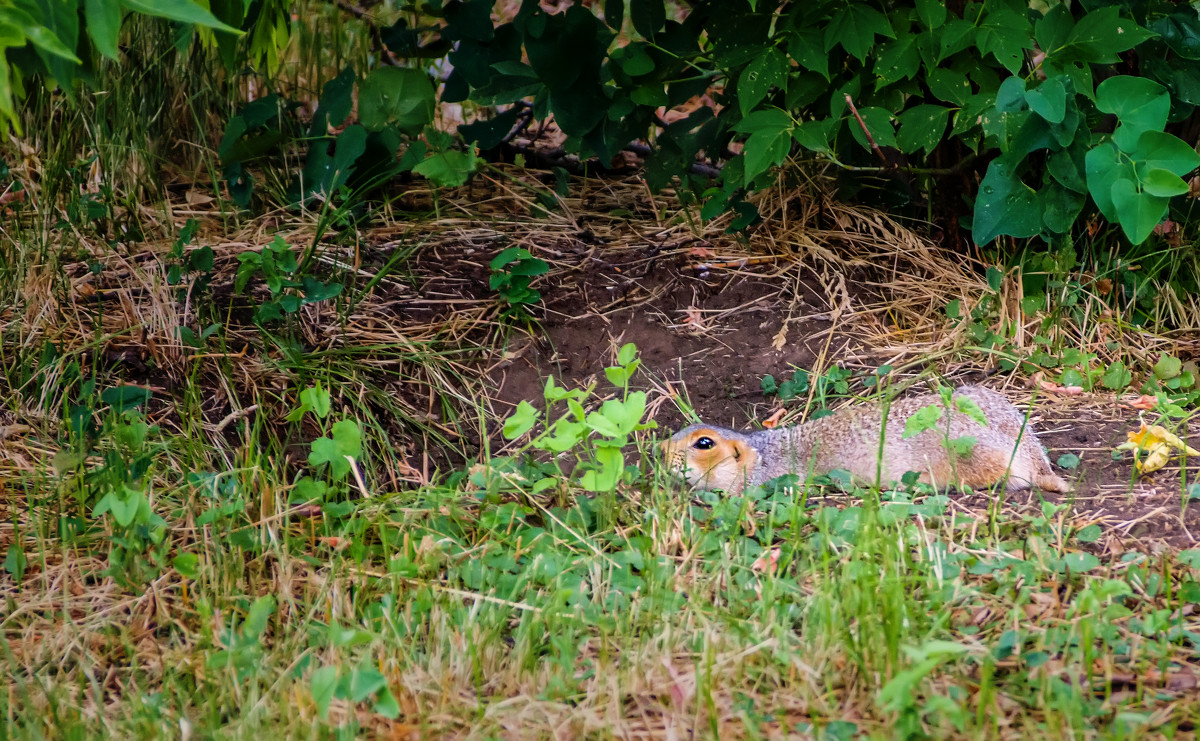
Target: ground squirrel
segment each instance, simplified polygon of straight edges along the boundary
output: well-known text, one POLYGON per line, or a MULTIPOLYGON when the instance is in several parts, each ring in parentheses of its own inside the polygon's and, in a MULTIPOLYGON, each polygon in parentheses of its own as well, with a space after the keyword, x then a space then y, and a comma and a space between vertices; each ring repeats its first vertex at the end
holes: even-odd
POLYGON ((745 432, 702 424, 685 427, 663 444, 666 461, 676 470, 683 468, 690 485, 736 493, 784 474, 822 474, 844 468, 861 484, 875 483, 877 471, 883 484, 899 481, 908 470, 920 473, 919 481, 936 485, 985 489, 1006 478, 1007 490, 1014 491, 1036 486, 1048 492, 1067 492, 1070 485, 1053 471, 1045 451, 1024 416, 1002 394, 981 387, 964 386, 957 389, 953 398, 966 397, 975 402, 989 422, 986 427, 957 409, 951 411, 948 431, 944 401, 938 394, 924 394, 892 400, 881 457, 880 438, 882 407, 874 403, 857 406, 790 428, 745 432), (928 405, 944 411, 936 426, 904 440, 906 419, 928 405), (950 455, 945 442, 967 436, 975 438, 974 447, 968 455, 950 455))

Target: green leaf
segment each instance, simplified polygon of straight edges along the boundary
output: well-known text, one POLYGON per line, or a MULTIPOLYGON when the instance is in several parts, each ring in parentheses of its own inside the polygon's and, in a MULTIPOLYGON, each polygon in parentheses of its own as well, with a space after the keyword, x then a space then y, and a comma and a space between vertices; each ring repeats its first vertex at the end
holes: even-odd
POLYGON ((1004 113, 1022 110, 1029 104, 1026 98, 1026 82, 1022 77, 1014 75, 1003 80, 996 93, 995 104, 997 110, 1004 113))
POLYGON ((1051 181, 1046 183, 1038 193, 1038 197, 1043 207, 1043 222, 1047 230, 1054 234, 1064 234, 1068 233, 1081 213, 1085 203, 1085 198, 1083 194, 1063 187, 1057 182, 1051 181))
POLYGON ((145 500, 144 493, 123 485, 123 496, 115 491, 111 491, 103 498, 102 503, 107 502, 107 506, 102 508, 99 503, 93 513, 94 517, 106 511, 111 513, 119 526, 128 528, 134 521, 145 500))
POLYGON ((374 713, 389 719, 394 719, 399 716, 401 709, 394 695, 386 687, 378 693, 373 710, 374 713))
POLYGON ((1170 97, 1168 91, 1161 84, 1145 78, 1129 76, 1114 76, 1100 83, 1096 88, 1096 106, 1100 111, 1117 115, 1120 124, 1113 136, 1115 143, 1124 151, 1132 151, 1144 131, 1163 131, 1170 111, 1170 97))
POLYGON ((103 55, 114 61, 119 59, 118 43, 123 14, 120 0, 85 0, 84 11, 87 32, 97 50, 103 55))
POLYGON ((1200 157, 1190 145, 1174 136, 1160 131, 1146 131, 1139 137, 1136 148, 1129 154, 1141 166, 1147 169, 1163 169, 1181 177, 1200 165, 1200 157))
POLYGON ((1103 532, 1100 526, 1095 524, 1091 524, 1083 528, 1076 533, 1076 537, 1080 542, 1089 543, 1096 542, 1102 536, 1103 532))
POLYGON ((1135 172, 1133 165, 1125 159, 1112 141, 1105 141, 1088 151, 1085 156, 1085 168, 1088 191, 1101 212, 1108 221, 1114 223, 1118 221, 1117 209, 1113 202, 1112 193, 1113 185, 1120 179, 1134 180, 1135 172))
POLYGON ((1168 199, 1152 195, 1139 190, 1137 182, 1131 179, 1122 178, 1114 182, 1111 189, 1112 201, 1122 229, 1131 242, 1139 244, 1149 237, 1153 230, 1166 214, 1169 203, 1168 199))
POLYGON ((350 674, 348 690, 348 699, 355 703, 362 702, 380 690, 386 688, 386 679, 381 673, 368 663, 364 662, 352 670, 350 674))
POLYGON ((874 8, 864 3, 848 3, 834 15, 826 27, 824 39, 824 48, 827 53, 839 44, 850 54, 863 63, 874 42, 875 35, 896 38, 895 34, 886 16, 874 8))
POLYGON ((1060 456, 1057 460, 1057 464, 1061 467, 1070 470, 1076 469, 1080 463, 1080 459, 1077 455, 1068 453, 1060 456))
MULTIPOLYGON (((58 34, 18 7, 0 5, 0 29, 4 29, 3 36, 7 38, 6 46, 22 45, 26 39, 40 50, 55 57, 77 65, 82 63, 58 34), (21 38, 20 44, 16 43, 17 38, 21 38)), ((64 28, 61 24, 57 25, 50 21, 61 31, 68 33, 68 41, 73 43, 75 31, 69 26, 64 28)), ((71 21, 75 23, 74 14, 78 11, 71 9, 71 21)))
POLYGON ((644 38, 653 40, 658 32, 664 27, 666 20, 665 3, 661 0, 634 0, 630 5, 630 12, 631 20, 635 30, 644 38))
POLYGON ((195 3, 184 0, 121 0, 121 4, 126 8, 133 11, 182 23, 198 25, 215 29, 238 35, 244 35, 240 30, 227 25, 220 21, 207 10, 195 3))
POLYGON ((916 8, 918 16, 925 27, 931 30, 937 29, 946 21, 947 15, 947 11, 945 3, 941 0, 916 0, 916 8))
POLYGON ((516 410, 506 419, 502 429, 502 433, 506 439, 512 440, 524 434, 531 429, 538 419, 538 412, 529 402, 522 400, 518 405, 516 410))
POLYGON ((552 429, 553 434, 548 437, 541 438, 535 443, 535 447, 555 453, 565 452, 579 444, 587 434, 588 428, 582 423, 574 422, 564 418, 556 421, 552 429))
MULTIPOLYGON (((875 142, 881 147, 888 147, 899 148, 892 122, 892 115, 890 111, 879 107, 865 107, 859 109, 859 114, 875 142)), ((861 127, 852 114, 847 114, 847 123, 854 139, 865 149, 870 151, 870 145, 861 127)))
POLYGON ((1035 89, 1026 92, 1025 97, 1031 109, 1045 120, 1051 123, 1060 123, 1064 120, 1066 113, 1066 89, 1060 77, 1054 77, 1048 79, 1035 89))
POLYGON ((1029 20, 1023 15, 1003 7, 995 7, 992 11, 987 13, 976 33, 976 45, 982 54, 991 54, 1013 75, 1018 74, 1024 62, 1024 50, 1032 46, 1029 20))
POLYGON ((907 153, 914 153, 922 149, 928 155, 941 142, 949 119, 950 109, 938 105, 922 104, 903 112, 897 117, 900 122, 900 127, 896 139, 901 151, 907 153))
POLYGON ((606 416, 598 412, 592 412, 587 415, 586 423, 589 428, 601 435, 612 438, 621 438, 621 432, 616 422, 610 419, 606 416))
POLYGON ((379 131, 391 124, 403 132, 414 136, 433 120, 436 97, 436 93, 428 75, 419 69, 384 66, 374 69, 359 86, 359 118, 361 123, 370 130, 379 131))
POLYGON ((829 79, 829 55, 824 48, 819 30, 813 28, 795 30, 789 38, 788 47, 788 55, 802 67, 818 74, 827 80, 829 79))
POLYGON ((350 470, 351 463, 346 457, 357 458, 361 455, 361 433, 356 422, 352 420, 344 420, 332 425, 332 437, 321 437, 312 442, 308 461, 313 467, 328 463, 332 475, 336 479, 342 479, 350 470))
POLYGON ((753 112, 734 128, 738 131, 751 133, 744 146, 744 182, 748 187, 758 175, 764 172, 773 164, 782 164, 790 150, 793 121, 786 112, 775 108, 753 112))
POLYGON ((1006 158, 1000 157, 990 163, 976 198, 972 228, 972 237, 976 244, 985 245, 1001 235, 1027 238, 1039 234, 1043 225, 1043 207, 1034 191, 1012 173, 1006 158))
POLYGON ((815 120, 806 121, 795 127, 792 133, 794 139, 802 148, 815 152, 829 154, 833 153, 829 139, 829 130, 837 123, 833 118, 819 121, 815 120))
POLYGON ((876 77, 876 91, 902 79, 909 79, 916 75, 920 68, 920 56, 915 45, 917 37, 911 34, 905 34, 899 38, 882 46, 878 51, 874 69, 876 77))
POLYGON ((100 395, 103 402, 111 406, 114 411, 118 412, 139 407, 149 401, 153 393, 148 389, 138 386, 124 385, 105 389, 100 395))
POLYGON ((737 90, 739 106, 743 116, 747 116, 767 95, 773 86, 786 91, 788 64, 783 54, 775 48, 770 48, 766 53, 756 58, 746 67, 738 81, 737 90))
POLYGON ((1179 376, 1182 371, 1182 362, 1178 359, 1163 352, 1153 368, 1154 375, 1161 380, 1167 380, 1179 376))
POLYGON ((967 396, 958 396, 954 398, 954 405, 958 412, 967 416, 983 427, 988 427, 990 424, 984 412, 975 400, 967 396))
POLYGON ((631 342, 625 344, 618 350, 617 359, 618 365, 627 366, 633 363, 637 358, 637 347, 635 343, 631 342))
POLYGON ((1102 378, 1102 383, 1104 387, 1115 391, 1124 389, 1129 385, 1132 379, 1132 375, 1126 368, 1124 362, 1119 360, 1109 365, 1102 378))
POLYGON ((326 418, 329 414, 331 410, 331 394, 319 382, 316 386, 307 388, 301 391, 299 395, 299 399, 303 408, 311 411, 320 419, 326 418))
POLYGON ((4 565, 5 571, 11 575, 16 582, 20 582, 23 578, 28 561, 23 551, 15 542, 8 546, 4 565))
POLYGON ((1127 51, 1155 35, 1131 20, 1119 17, 1119 9, 1116 5, 1090 10, 1083 14, 1070 32, 1065 43, 1071 55, 1083 61, 1091 63, 1112 64, 1120 61, 1119 53, 1127 51))
POLYGON ((624 469, 624 460, 619 447, 605 445, 595 447, 596 459, 599 467, 586 470, 580 478, 580 484, 585 490, 595 492, 606 492, 614 489, 624 469))
POLYGON ((1056 5, 1046 12, 1044 16, 1035 23, 1035 39, 1038 47, 1051 56, 1057 53, 1066 42, 1074 25, 1074 20, 1066 5, 1056 5))
POLYGON ((195 578, 198 573, 199 558, 196 554, 183 552, 177 555, 173 560, 173 565, 180 575, 189 578, 195 578))
POLYGON ((1070 150, 1060 150, 1050 155, 1047 159, 1047 169, 1055 181, 1064 187, 1076 193, 1082 194, 1087 192, 1087 187, 1079 168, 1070 150))
POLYGON ((1002 285, 1005 272, 995 266, 989 265, 985 272, 986 281, 989 287, 992 292, 998 292, 1002 285))
POLYGON ((1065 555, 1060 562, 1063 568, 1073 573, 1083 573, 1094 569, 1100 567, 1100 561, 1095 555, 1084 552, 1074 552, 1065 555))
POLYGON ((908 417, 905 422, 905 428, 901 439, 908 439, 930 429, 935 429, 944 412, 943 407, 939 405, 930 405, 921 408, 908 417))
POLYGON ((969 456, 973 451, 977 442, 977 438, 968 435, 952 439, 948 441, 948 448, 951 453, 956 456, 963 457, 969 456))
POLYGON ((1151 196, 1170 197, 1183 194, 1188 192, 1188 184, 1179 177, 1166 169, 1152 169, 1147 172, 1139 174, 1142 189, 1151 196))
POLYGON ((325 720, 338 683, 338 670, 336 666, 325 666, 314 672, 310 682, 310 690, 320 718, 325 720))
POLYGON ((622 69, 628 76, 635 77, 648 74, 655 70, 655 61, 647 51, 648 45, 642 42, 636 42, 614 50, 613 57, 619 60, 622 69), (616 51, 623 51, 624 53, 618 57, 616 51))
POLYGON ((1200 60, 1200 19, 1195 8, 1185 5, 1179 5, 1173 12, 1149 21, 1148 28, 1159 35, 1172 52, 1186 60, 1200 60))
POLYGON ((938 68, 929 73, 927 83, 932 94, 939 99, 960 106, 964 105, 972 93, 972 87, 966 76, 957 70, 938 68))
POLYGON ((624 18, 624 0, 605 0, 604 7, 604 16, 606 24, 611 28, 617 31, 621 30, 624 18))
POLYGON ((466 152, 450 149, 429 156, 413 167, 412 172, 424 176, 439 187, 457 187, 463 185, 467 180, 470 174, 478 169, 479 161, 473 150, 466 152))

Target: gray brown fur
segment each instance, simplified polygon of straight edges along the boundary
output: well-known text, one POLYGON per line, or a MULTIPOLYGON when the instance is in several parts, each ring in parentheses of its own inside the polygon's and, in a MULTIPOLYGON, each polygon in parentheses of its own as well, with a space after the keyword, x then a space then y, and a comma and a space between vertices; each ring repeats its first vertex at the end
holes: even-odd
POLYGON ((967 397, 977 404, 990 424, 984 426, 952 406, 948 428, 944 403, 939 395, 925 394, 895 399, 891 404, 881 452, 882 407, 873 403, 853 406, 826 417, 788 428, 746 432, 708 425, 693 425, 676 433, 665 445, 671 465, 684 466, 691 484, 736 491, 758 484, 787 473, 822 474, 844 468, 861 484, 897 482, 908 470, 920 473, 920 480, 940 487, 951 486, 983 489, 1005 480, 1008 491, 1037 487, 1046 491, 1069 491, 1068 483, 1053 472, 1045 451, 1025 417, 1002 394, 975 385, 957 388, 954 398, 967 397), (944 409, 935 427, 904 440, 905 421, 913 414, 927 405, 944 409), (951 455, 945 441, 972 436, 977 440, 970 454, 962 456, 951 455), (698 450, 693 446, 700 437, 709 437, 717 444, 710 450, 698 450))

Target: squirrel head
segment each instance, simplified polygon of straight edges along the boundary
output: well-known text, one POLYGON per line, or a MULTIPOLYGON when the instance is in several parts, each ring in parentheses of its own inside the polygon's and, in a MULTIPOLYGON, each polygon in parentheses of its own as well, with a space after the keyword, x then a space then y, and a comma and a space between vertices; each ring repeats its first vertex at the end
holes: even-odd
POLYGON ((662 444, 665 461, 672 470, 681 471, 689 484, 695 487, 712 490, 722 490, 728 493, 740 493, 753 471, 758 461, 758 455, 745 436, 733 430, 706 425, 692 425, 681 430, 662 444))

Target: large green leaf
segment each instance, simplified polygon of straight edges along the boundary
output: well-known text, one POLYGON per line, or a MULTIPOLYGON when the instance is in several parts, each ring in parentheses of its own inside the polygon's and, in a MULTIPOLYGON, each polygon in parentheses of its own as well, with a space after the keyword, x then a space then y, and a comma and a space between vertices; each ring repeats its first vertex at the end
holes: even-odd
POLYGON ((1048 79, 1035 89, 1029 90, 1025 93, 1026 100, 1032 110, 1048 122, 1053 123, 1060 123, 1064 120, 1066 113, 1066 89, 1060 77, 1054 77, 1048 79))
POLYGON ((1111 141, 1106 141, 1091 149, 1085 154, 1085 169, 1088 191, 1099 209, 1107 220, 1114 223, 1118 222, 1118 213, 1112 199, 1113 184, 1122 179, 1134 180, 1135 175, 1132 163, 1124 157, 1111 141))
POLYGON ((1082 174, 1080 164, 1071 153, 1077 150, 1073 147, 1069 150, 1060 150, 1050 155, 1047 159, 1047 171, 1059 184, 1077 193, 1083 194, 1087 192, 1087 186, 1082 174))
POLYGON ((788 55, 803 67, 819 74, 827 80, 829 79, 829 55, 823 46, 820 31, 811 28, 797 30, 791 33, 788 44, 788 55))
POLYGON ((1155 227, 1162 219, 1166 213, 1169 202, 1167 198, 1152 195, 1139 189, 1136 181, 1126 178, 1121 178, 1112 183, 1111 196, 1122 229, 1131 242, 1139 244, 1149 237, 1155 227))
POLYGON ((118 44, 123 12, 120 0, 85 0, 84 10, 87 32, 96 48, 100 53, 114 61, 118 60, 118 44))
POLYGON ((413 167, 413 172, 422 175, 440 187, 456 187, 465 183, 470 174, 478 168, 478 160, 473 151, 461 151, 448 149, 429 156, 413 167))
POLYGON ((0 24, 16 29, 38 49, 43 52, 78 65, 80 61, 64 41, 55 32, 21 9, 14 7, 0 7, 0 24))
POLYGON ((1138 173, 1143 191, 1149 195, 1168 198, 1183 194, 1188 192, 1188 185, 1183 179, 1168 170, 1155 168, 1146 169, 1138 168, 1138 173))
POLYGON ((1185 59, 1192 60, 1200 60, 1200 16, 1195 8, 1189 5, 1179 5, 1169 14, 1149 21, 1148 28, 1160 35, 1171 51, 1185 59))
POLYGON ((896 139, 901 151, 907 153, 914 153, 922 149, 927 155, 940 143, 947 126, 951 109, 942 106, 923 104, 908 110, 898 115, 900 126, 896 139))
POLYGON ((965 74, 956 70, 944 68, 939 68, 930 72, 927 78, 927 83, 931 92, 936 98, 962 107, 972 94, 972 87, 965 74))
POLYGON ((1161 131, 1145 131, 1139 138, 1136 146, 1130 154, 1133 160, 1149 169, 1163 169, 1181 177, 1200 165, 1200 157, 1190 145, 1176 137, 1161 131))
POLYGON ((946 22, 947 14, 947 10, 944 2, 940 0, 916 0, 916 7, 917 13, 923 24, 930 30, 936 29, 946 22))
POLYGON ((1032 46, 1029 22, 1025 16, 1003 7, 997 7, 986 15, 977 31, 976 44, 982 55, 991 54, 1012 74, 1017 74, 1024 63, 1024 50, 1032 46))
POLYGON ((825 30, 824 45, 827 53, 840 44, 848 53, 864 63, 868 53, 874 44, 874 40, 877 35, 892 38, 897 38, 886 16, 874 8, 864 3, 849 3, 834 15, 825 30))
POLYGON ((984 245, 1001 235, 1023 238, 1035 236, 1043 230, 1043 208, 1034 190, 1016 177, 1007 158, 1003 157, 991 161, 976 198, 971 236, 976 244, 984 245))
POLYGON ((121 0, 121 4, 127 9, 147 15, 163 18, 177 22, 198 25, 240 35, 241 31, 220 21, 207 10, 196 3, 185 0, 121 0))
POLYGON ((748 187, 755 178, 774 164, 781 164, 790 150, 794 122, 787 113, 779 109, 768 109, 755 112, 741 121, 735 128, 738 132, 751 134, 744 144, 744 155, 745 161, 744 182, 748 187))
POLYGON ((1074 26, 1074 20, 1070 12, 1065 4, 1059 4, 1050 9, 1043 17, 1036 21, 1034 34, 1038 47, 1049 55, 1054 55, 1067 41, 1074 26))
POLYGON ((666 19, 665 5, 663 0, 635 0, 631 3, 630 10, 631 20, 635 30, 644 38, 653 40, 657 34, 664 26, 666 19))
POLYGON ((921 59, 915 44, 917 37, 911 34, 904 34, 897 39, 882 46, 879 50, 874 68, 876 79, 876 89, 878 90, 902 79, 909 79, 916 75, 920 68, 921 59))
POLYGON ((1100 111, 1117 115, 1120 125, 1114 135, 1114 141, 1122 150, 1129 151, 1133 149, 1142 133, 1148 131, 1163 131, 1170 111, 1170 97, 1166 89, 1158 83, 1144 78, 1129 76, 1116 76, 1103 81, 1096 89, 1096 106, 1100 111))
POLYGON ((1064 234, 1070 231, 1085 204, 1085 198, 1081 193, 1066 189, 1056 182, 1050 180, 1038 192, 1038 198, 1043 207, 1043 222, 1049 232, 1056 234, 1064 234))
POLYGON ((436 95, 432 84, 426 72, 415 69, 391 67, 379 67, 372 71, 359 87, 359 120, 369 129, 377 131, 392 124, 402 131, 411 134, 417 133, 433 119, 436 95))
MULTIPOLYGON (((867 107, 858 109, 859 114, 875 142, 882 147, 892 147, 899 148, 892 122, 892 114, 886 109, 879 107, 867 107)), ((854 138, 862 147, 869 150, 870 145, 860 125, 852 114, 848 114, 847 123, 854 138)))
POLYGON ((773 86, 786 91, 787 83, 788 64, 784 55, 776 49, 772 48, 752 62, 745 68, 738 81, 737 90, 739 106, 743 116, 748 115, 766 96, 773 86))
POLYGON ((1088 11, 1080 17, 1066 40, 1065 47, 1069 54, 1085 62, 1111 64, 1120 61, 1119 53, 1127 51, 1156 34, 1143 28, 1133 21, 1119 16, 1120 9, 1114 5, 1088 11))

